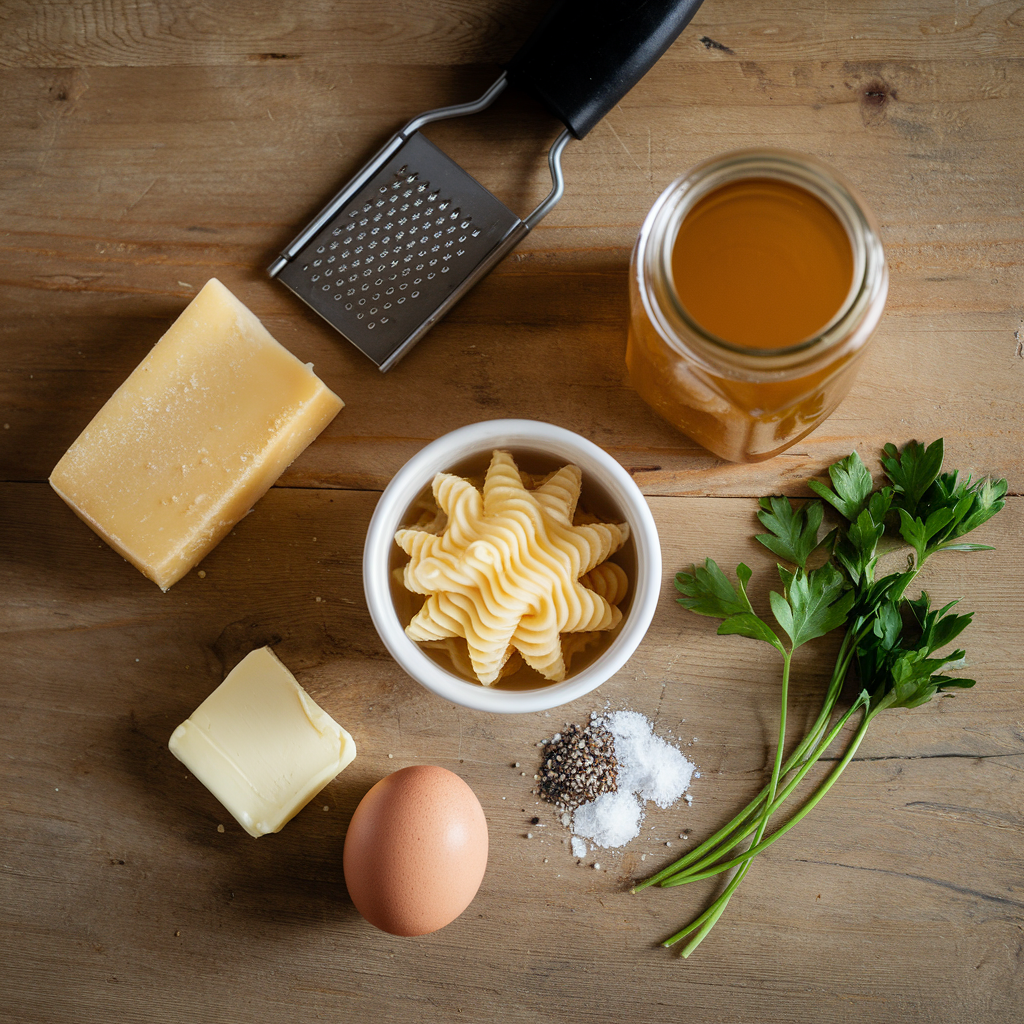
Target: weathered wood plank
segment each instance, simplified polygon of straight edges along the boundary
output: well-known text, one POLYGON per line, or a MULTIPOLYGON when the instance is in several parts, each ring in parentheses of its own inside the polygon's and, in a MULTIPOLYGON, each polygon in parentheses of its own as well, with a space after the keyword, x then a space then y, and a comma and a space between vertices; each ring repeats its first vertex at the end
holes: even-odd
MULTIPOLYGON (((351 63, 372 51, 382 63, 423 64, 461 64, 507 60, 538 21, 548 5, 542 0, 500 0, 484 5, 458 0, 439 0, 428 8, 403 0, 349 0, 343 6, 320 0, 300 5, 228 2, 213 7, 192 1, 154 7, 124 0, 94 6, 59 0, 36 3, 8 0, 0 41, 1 67, 218 65, 277 61, 286 62, 351 63)), ((836 10, 826 3, 782 3, 768 8, 754 0, 708 4, 697 13, 688 32, 665 58, 671 61, 681 52, 728 58, 792 60, 843 51, 857 59, 919 59, 924 55, 986 58, 1019 55, 1023 30, 1018 5, 1006 0, 992 0, 954 5, 921 3, 893 6, 881 0, 863 0, 836 10)))

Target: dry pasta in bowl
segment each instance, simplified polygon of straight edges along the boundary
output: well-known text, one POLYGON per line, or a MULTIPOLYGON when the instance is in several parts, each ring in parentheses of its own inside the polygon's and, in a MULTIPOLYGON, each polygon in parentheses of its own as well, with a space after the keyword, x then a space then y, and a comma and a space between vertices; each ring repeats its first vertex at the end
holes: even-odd
POLYGON ((582 469, 570 463, 537 480, 520 471, 511 452, 493 450, 481 488, 467 478, 439 472, 431 484, 437 512, 419 524, 398 530, 394 539, 410 559, 401 571, 402 586, 426 599, 405 630, 409 638, 447 652, 455 668, 486 686, 517 675, 524 664, 548 682, 564 681, 573 656, 600 641, 602 633, 611 633, 623 619, 618 605, 630 588, 624 568, 607 560, 629 540, 629 524, 595 522, 579 505, 582 483, 582 469))
POLYGON ((652 617, 660 580, 660 550, 650 509, 628 474, 606 452, 570 431, 535 421, 499 420, 466 426, 430 444, 396 474, 375 510, 364 551, 364 585, 375 626, 392 655, 419 683, 457 703, 492 711, 524 711, 551 708, 588 692, 618 670, 639 643, 652 617))

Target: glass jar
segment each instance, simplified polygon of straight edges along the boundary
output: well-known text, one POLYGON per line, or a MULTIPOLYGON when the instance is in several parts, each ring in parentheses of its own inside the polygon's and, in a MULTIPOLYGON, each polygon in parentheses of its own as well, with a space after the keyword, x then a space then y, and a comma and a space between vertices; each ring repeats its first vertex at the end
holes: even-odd
POLYGON ((835 409, 851 386, 867 344, 879 322, 887 294, 888 272, 875 219, 852 187, 814 158, 784 151, 747 149, 706 161, 672 183, 655 202, 642 227, 632 257, 630 277, 630 320, 626 359, 632 386, 657 413, 714 454, 733 462, 756 462, 775 456, 807 435, 835 409), (702 328, 685 309, 672 282, 672 258, 677 234, 688 212, 703 197, 726 184, 753 179, 773 179, 803 189, 825 204, 843 226, 850 242, 853 264, 852 285, 842 306, 817 334, 782 348, 752 348, 730 343, 702 328))

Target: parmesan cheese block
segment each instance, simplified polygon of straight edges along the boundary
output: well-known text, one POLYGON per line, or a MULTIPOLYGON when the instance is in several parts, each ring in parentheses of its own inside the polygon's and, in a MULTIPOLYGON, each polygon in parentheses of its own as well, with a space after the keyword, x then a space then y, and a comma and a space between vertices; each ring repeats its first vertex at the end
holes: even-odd
POLYGON ((313 701, 271 650, 265 647, 251 652, 228 675, 223 682, 170 737, 169 749, 224 806, 251 836, 257 837, 278 831, 353 760, 357 751, 351 735, 313 701))
POLYGON ((108 543, 165 591, 204 557, 220 541, 343 407, 343 402, 304 364, 277 342, 254 315, 217 280, 212 278, 72 445, 51 474, 50 484, 72 509, 108 543))

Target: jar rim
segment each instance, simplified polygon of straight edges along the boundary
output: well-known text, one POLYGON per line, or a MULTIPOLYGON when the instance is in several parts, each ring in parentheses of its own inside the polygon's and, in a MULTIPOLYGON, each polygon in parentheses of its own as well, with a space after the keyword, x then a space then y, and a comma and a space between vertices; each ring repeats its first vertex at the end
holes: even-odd
POLYGON ((671 182, 655 202, 637 238, 641 259, 658 291, 659 326, 670 343, 682 342, 683 336, 712 359, 765 370, 784 369, 830 352, 842 343, 866 312, 874 295, 874 282, 885 263, 875 219, 855 189, 832 169, 814 157, 783 149, 756 148, 733 151, 705 160, 671 182), (825 325, 809 337, 783 347, 769 349, 740 345, 726 340, 705 329, 683 306, 672 278, 671 257, 678 231, 687 214, 700 199, 728 183, 765 178, 787 182, 806 191, 822 202, 837 217, 850 242, 854 263, 851 286, 841 306, 825 325))

